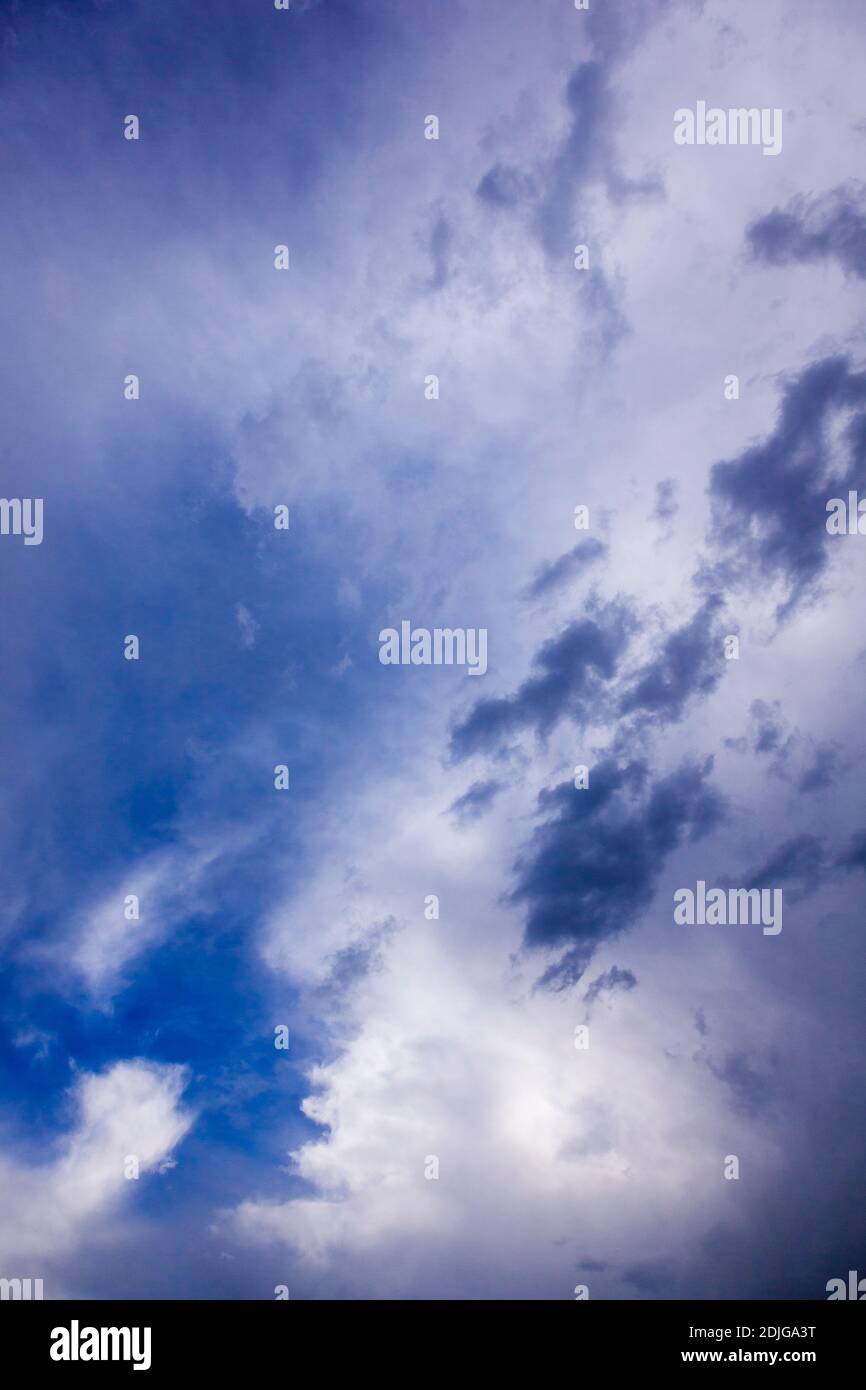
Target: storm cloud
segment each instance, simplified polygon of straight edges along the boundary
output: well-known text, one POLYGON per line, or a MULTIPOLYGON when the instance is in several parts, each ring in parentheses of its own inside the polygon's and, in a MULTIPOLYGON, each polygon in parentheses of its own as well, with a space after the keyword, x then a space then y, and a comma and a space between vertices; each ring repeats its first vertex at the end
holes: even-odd
POLYGON ((852 182, 819 196, 797 196, 783 209, 777 209, 750 224, 746 231, 746 240, 755 261, 774 266, 815 263, 832 259, 849 275, 866 280, 866 185, 852 182))
POLYGON ((607 760, 594 768, 589 788, 580 791, 567 782, 539 796, 539 812, 545 817, 516 866, 518 883, 509 900, 526 908, 525 943, 528 948, 568 946, 563 956, 546 970, 540 983, 560 990, 580 980, 597 946, 630 927, 648 907, 665 859, 684 839, 695 841, 709 833, 723 818, 722 798, 710 782, 713 764, 711 757, 702 764, 685 764, 667 776, 653 781, 646 763, 637 761, 622 765, 607 760))

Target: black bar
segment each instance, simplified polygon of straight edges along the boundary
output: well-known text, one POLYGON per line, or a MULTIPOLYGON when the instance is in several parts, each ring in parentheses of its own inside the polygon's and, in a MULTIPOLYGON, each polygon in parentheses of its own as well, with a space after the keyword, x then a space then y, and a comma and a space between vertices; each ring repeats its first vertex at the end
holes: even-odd
POLYGON ((575 1374, 636 1370, 648 1375, 715 1365, 730 1371, 745 1367, 768 1371, 795 1365, 825 1377, 842 1371, 856 1379, 861 1372, 865 1312, 839 1301, 770 1302, 598 1301, 552 1303, 452 1302, 336 1302, 288 1300, 284 1301, 68 1302, 3 1302, 0 1307, 4 1371, 14 1364, 23 1372, 50 1372, 53 1377, 134 1374, 134 1357, 154 1383, 186 1373, 228 1375, 271 1370, 290 1382, 339 1373, 342 1365, 354 1378, 391 1365, 395 1379, 412 1381, 438 1369, 452 1379, 462 1364, 483 1364, 489 1374, 500 1358, 514 1375, 525 1361, 535 1376, 564 1359, 575 1374), (109 1358, 115 1350, 127 1360, 52 1360, 52 1345, 59 1352, 100 1350, 109 1358), (118 1335, 95 1338, 87 1329, 118 1329, 118 1335), (143 1329, 150 1329, 149 1347, 143 1329))

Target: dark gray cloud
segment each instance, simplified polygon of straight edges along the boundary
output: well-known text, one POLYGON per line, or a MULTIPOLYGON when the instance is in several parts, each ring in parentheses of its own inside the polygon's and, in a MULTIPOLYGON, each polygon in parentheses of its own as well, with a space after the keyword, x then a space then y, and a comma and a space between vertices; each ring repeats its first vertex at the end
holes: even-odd
POLYGON ((758 1071, 745 1053, 739 1051, 728 1053, 721 1064, 716 1064, 710 1059, 705 1060, 707 1067, 728 1088, 732 1106, 739 1113, 753 1117, 766 1111, 774 1092, 774 1086, 770 1077, 758 1071))
POLYGON ((831 876, 834 869, 843 869, 848 872, 858 869, 866 870, 866 828, 852 834, 845 848, 833 856, 823 836, 805 833, 789 838, 773 849, 763 863, 747 872, 741 880, 743 885, 750 888, 768 888, 785 886, 790 901, 798 902, 810 896, 831 876))
POLYGON ((801 792, 808 793, 825 789, 833 784, 837 779, 837 774, 842 770, 840 752, 836 744, 821 744, 816 748, 810 765, 801 776, 798 787, 801 792))
POLYGON ((676 497, 677 486, 675 480, 670 478, 659 481, 656 488, 654 509, 652 515, 653 519, 669 523, 677 515, 679 507, 676 497))
POLYGON ((638 40, 648 23, 666 6, 668 0, 658 0, 627 16, 606 7, 585 15, 584 24, 593 46, 593 58, 576 66, 565 85, 564 101, 568 114, 567 130, 552 154, 530 174, 499 160, 484 173, 475 191, 480 201, 491 209, 525 213, 529 228, 549 257, 566 266, 578 245, 590 247, 590 264, 574 277, 573 287, 590 326, 586 332, 590 352, 599 357, 606 356, 630 330, 622 306, 622 285, 600 268, 588 201, 580 196, 585 189, 602 188, 611 204, 664 196, 662 180, 654 175, 629 176, 622 167, 615 137, 621 120, 621 96, 615 81, 617 65, 638 40))
POLYGON ((866 280, 866 186, 861 183, 847 183, 825 194, 811 197, 798 196, 791 200, 785 209, 777 209, 750 224, 746 231, 746 239, 754 260, 775 266, 835 260, 846 273, 866 280))
POLYGON ((692 618, 665 638, 657 656, 639 672, 630 690, 623 696, 620 707, 623 714, 640 713, 651 715, 660 723, 674 721, 681 717, 688 701, 695 695, 708 695, 716 688, 724 669, 723 633, 718 621, 723 599, 713 593, 704 602, 692 618))
POLYGON ((449 813, 453 814, 460 823, 470 823, 479 819, 493 804, 495 798, 502 789, 504 784, 493 779, 475 781, 465 793, 455 800, 449 808, 449 813))
POLYGON ((546 596, 560 588, 569 581, 578 578, 592 565, 608 553, 608 547, 598 539, 590 537, 580 541, 569 551, 540 568, 533 580, 524 592, 523 597, 528 600, 535 599, 546 596))
POLYGON ((746 873, 743 885, 748 888, 770 888, 788 886, 791 901, 799 901, 808 896, 818 888, 826 875, 826 854, 823 842, 820 838, 810 834, 801 834, 785 841, 774 849, 764 863, 746 873))
POLYGON ((805 738, 796 730, 792 731, 782 712, 781 703, 777 700, 770 703, 756 698, 749 708, 749 723, 745 737, 724 739, 725 746, 742 753, 751 752, 758 756, 768 756, 770 773, 788 780, 795 780, 799 791, 809 793, 824 789, 832 785, 845 770, 841 759, 839 746, 831 742, 816 744, 814 740, 805 738), (792 765, 810 754, 809 763, 795 774, 792 765))
POLYGON ((540 794, 539 809, 546 817, 515 866, 519 881, 508 901, 527 906, 524 942, 528 948, 566 945, 566 953, 543 974, 540 984, 562 990, 580 979, 599 942, 614 937, 632 924, 649 905, 665 857, 685 839, 696 840, 710 831, 721 819, 723 803, 709 781, 713 759, 700 764, 687 763, 651 786, 648 765, 640 759, 621 766, 610 758, 592 769, 589 788, 579 792, 568 782, 540 794))
POLYGON ((610 703, 605 690, 614 677, 635 622, 632 612, 623 604, 613 603, 599 607, 593 616, 573 621, 556 637, 544 643, 534 661, 535 672, 510 696, 483 698, 452 731, 451 756, 458 761, 478 752, 494 750, 507 738, 529 729, 546 736, 565 715, 580 721, 599 716, 600 711, 610 703))
POLYGON ((477 185, 476 193, 480 200, 493 208, 510 208, 532 200, 537 196, 537 185, 535 179, 512 166, 497 163, 488 170, 477 185))
POLYGON ((548 167, 544 187, 536 213, 538 235, 545 250, 551 255, 562 256, 571 247, 575 218, 575 204, 578 192, 587 185, 601 184, 612 201, 620 203, 628 199, 662 196, 664 186, 655 178, 631 179, 621 172, 613 134, 617 124, 617 95, 612 84, 612 65, 593 59, 578 66, 570 77, 565 90, 565 102, 570 114, 570 124, 559 150, 548 167))
POLYGON ((657 176, 630 177, 623 171, 615 140, 620 117, 620 94, 614 83, 618 64, 626 58, 644 34, 669 6, 669 0, 651 0, 639 6, 594 6, 581 18, 592 48, 593 58, 576 66, 568 79, 563 97, 570 116, 568 128, 558 149, 534 177, 503 163, 495 163, 481 179, 476 193, 490 207, 514 208, 523 203, 532 208, 536 232, 546 252, 558 258, 568 255, 581 219, 577 201, 582 188, 599 184, 613 203, 664 196, 663 184, 657 176))
POLYGON ((772 706, 761 700, 755 700, 750 707, 750 714, 752 722, 752 751, 761 754, 777 752, 782 746, 785 725, 781 715, 781 702, 775 701, 772 706))
POLYGON ((584 1002, 590 1005, 596 1002, 603 993, 618 990, 629 991, 637 986, 637 979, 632 972, 626 969, 621 969, 615 965, 607 971, 598 976, 592 982, 584 995, 584 1002))
POLYGON ((866 871, 866 829, 857 832, 852 836, 847 847, 839 856, 835 862, 839 866, 851 870, 859 868, 866 871))
POLYGON ((332 1003, 346 994, 355 982, 369 974, 380 971, 384 964, 383 949, 396 930, 396 922, 392 917, 372 926, 360 937, 339 950, 328 958, 328 975, 322 984, 316 988, 315 996, 318 1001, 325 997, 332 1003))
POLYGON ((670 9, 672 0, 648 0, 639 6, 620 4, 591 5, 583 18, 587 26, 595 55, 610 61, 620 61, 628 57, 647 31, 660 21, 670 9))
POLYGON ((779 581, 787 591, 776 612, 781 621, 804 599, 813 594, 826 565, 830 538, 826 529, 826 501, 866 485, 866 373, 852 371, 848 357, 838 356, 818 360, 785 386, 776 427, 767 440, 746 449, 738 458, 713 465, 709 490, 712 505, 711 536, 719 561, 703 578, 717 584, 743 584, 753 588, 779 581), (835 443, 831 442, 833 425, 839 426, 835 443))
POLYGON ((744 753, 750 751, 757 756, 767 756, 770 760, 770 770, 775 775, 786 777, 788 765, 795 749, 802 741, 799 736, 790 732, 790 728, 782 713, 781 703, 777 700, 770 703, 757 698, 750 704, 749 719, 746 736, 737 739, 729 738, 724 739, 725 746, 744 753))
POLYGON ((566 87, 565 98, 570 114, 570 125, 561 147, 549 168, 544 192, 537 214, 538 233, 545 250, 554 255, 564 255, 573 227, 573 205, 576 192, 585 184, 604 179, 608 166, 606 156, 609 139, 601 135, 614 107, 608 76, 601 62, 591 61, 580 65, 572 74, 566 87))

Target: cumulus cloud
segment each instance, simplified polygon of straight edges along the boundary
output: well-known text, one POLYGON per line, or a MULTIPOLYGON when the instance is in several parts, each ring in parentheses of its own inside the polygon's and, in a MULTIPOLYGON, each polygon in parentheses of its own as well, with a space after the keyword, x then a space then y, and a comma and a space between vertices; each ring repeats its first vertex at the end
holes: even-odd
POLYGON ((136 1157, 141 1175, 151 1173, 164 1164, 192 1126, 193 1116, 180 1103, 186 1080, 185 1068, 136 1060, 115 1063, 103 1072, 77 1075, 70 1098, 75 1125, 54 1142, 55 1152, 44 1160, 25 1162, 7 1152, 0 1155, 0 1182, 11 1200, 4 1205, 0 1238, 7 1270, 11 1274, 16 1261, 30 1263, 52 1258, 106 1234, 108 1223, 134 1199, 137 1181, 125 1175, 126 1159, 136 1157))
MULTIPOLYGON (((852 794, 779 800, 764 771, 802 728, 785 775, 817 794, 831 772, 819 726, 830 678, 838 695, 833 737, 857 766, 860 673, 851 659, 852 565, 835 591, 823 534, 823 485, 857 476, 860 380, 850 363, 822 386, 816 357, 855 340, 857 308, 838 275, 792 277, 783 303, 777 275, 741 271, 741 230, 758 209, 787 202, 793 163, 673 149, 669 113, 730 55, 706 6, 665 4, 520 7, 453 5, 436 25, 397 0, 304 5, 276 43, 273 10, 214 0, 206 33, 165 0, 144 7, 64 6, 63 26, 20 16, 0 100, 11 137, 1 146, 4 261, 21 266, 0 309, 14 356, 4 430, 24 492, 38 476, 53 518, 40 553, 1 551, 11 597, 4 620, 4 784, 22 806, 4 839, 13 1057, 4 1074, 10 1115, 43 1108, 59 1165, 76 1145, 52 1123, 64 1050, 95 1075, 131 1034, 156 1055, 188 1060, 212 1109, 170 1179, 177 1203, 131 1232, 112 1217, 116 1262, 87 1261, 88 1222, 54 1231, 71 1288, 150 1293, 222 1290, 217 1266, 238 1270, 231 1297, 268 1296, 263 1269, 304 1297, 565 1297, 586 1277, 595 1297, 812 1295, 841 1226, 822 1193, 856 1191, 863 1146, 849 1124, 863 1034, 852 954, 863 851, 852 794), (808 901, 822 928, 761 940, 673 929, 666 888, 740 863, 783 874, 796 893, 819 871, 828 894, 808 901), (375 636, 387 614, 489 627, 491 663, 483 682, 378 665, 375 636), (140 147, 121 141, 112 92, 88 78, 108 52, 118 82, 149 97, 140 147), (54 242, 34 246, 31 229, 60 209, 72 256, 58 302, 54 242), (754 613, 770 590, 792 620, 770 649, 754 613), (746 728, 762 759, 711 758, 724 732, 746 728), (120 398, 119 341, 143 377, 134 412, 120 398), (131 622, 142 627, 144 660, 127 668, 116 643, 131 622), (749 1182, 724 1184, 719 1156, 748 1152, 749 1182), (587 501, 598 535, 572 546, 574 502, 587 501), (424 142, 419 91, 441 112, 442 140, 424 142), (700 562, 708 468, 723 456, 711 488, 710 561, 700 562), (779 426, 768 430, 767 381, 786 380, 779 426), (744 660, 723 669, 720 637, 742 630, 744 660), (742 373, 741 401, 720 405, 721 371, 742 373), (810 627, 806 598, 826 586, 827 622, 810 627), (153 58, 169 24, 175 62, 167 78, 153 58), (47 144, 38 133, 70 105, 77 115, 47 144), (275 1054, 271 1029, 291 1021, 292 1051, 275 1054), (827 821, 810 859, 808 803, 827 821), (291 795, 273 790, 276 762, 291 764, 291 795), (272 246, 290 243, 291 272, 273 271, 272 246), (572 268, 574 242, 591 244, 591 271, 572 268), (589 791, 568 782, 576 760, 591 764, 589 791), (217 1253, 209 1238, 215 1208, 228 1206, 217 1253), (274 531, 273 506, 291 504, 291 531, 274 531), (141 921, 123 918, 125 894, 141 894, 141 921), (591 1046, 579 1052, 573 1029, 589 1015, 591 1046), (780 1086, 772 1055, 782 1039, 788 1072, 780 1086), (587 576, 598 588, 566 608, 587 576), (135 246, 136 275, 116 253, 135 246)), ((742 58, 763 72, 796 61, 806 102, 823 103, 823 69, 843 73, 848 33, 802 5, 784 27, 736 0, 723 39, 742 29, 742 58)), ((36 1185, 51 1216, 56 1164, 7 1159, 27 1196, 22 1244, 37 1250, 36 1185)), ((851 158, 843 119, 808 125, 816 166, 851 158)), ((81 1128, 92 1165, 116 1140, 98 1106, 81 1128)), ((107 1168, 91 1225, 121 1208, 107 1168)), ((155 1133, 172 1138, 177 1098, 156 1116, 155 1133)), ((839 108, 856 100, 856 82, 834 78, 839 108)), ((135 1073, 117 1082, 149 1110, 135 1073)))
MULTIPOLYGON (((323 968, 301 924, 316 922, 332 941, 395 913, 403 926, 382 945, 381 968, 360 972, 344 1000, 339 1049, 310 1070, 305 1112, 321 1132, 291 1152, 304 1192, 294 1197, 252 1192, 225 1220, 247 1245, 288 1251, 299 1286, 317 1296, 443 1296, 460 1266, 460 1296, 560 1296, 586 1271, 594 1294, 708 1296, 813 1288, 830 1217, 803 1221, 802 1182, 820 1206, 828 1182, 817 1147, 790 1158, 806 1114, 832 1119, 841 1090, 814 1043, 825 1027, 816 998, 835 969, 803 975, 813 938, 788 930, 770 945, 720 933, 676 935, 660 888, 745 861, 799 892, 841 852, 852 871, 864 862, 847 804, 815 846, 788 805, 782 826, 761 763, 710 757, 723 729, 748 727, 746 747, 774 760, 820 700, 827 669, 843 665, 844 621, 828 625, 826 665, 783 649, 794 670, 781 719, 779 657, 754 640, 747 661, 723 667, 722 635, 748 629, 768 590, 792 624, 828 575, 823 487, 855 476, 862 383, 850 362, 821 358, 798 335, 797 317, 751 301, 772 277, 749 276, 749 288, 706 275, 707 248, 724 263, 727 198, 748 206, 755 187, 706 177, 706 205, 665 176, 683 201, 663 224, 672 244, 648 266, 646 226, 610 241, 628 268, 628 311, 638 342, 620 340, 619 390, 587 401, 593 470, 574 469, 572 432, 556 436, 569 458, 535 524, 555 527, 591 483, 608 440, 619 435, 619 466, 598 492, 615 517, 598 595, 557 630, 527 621, 527 605, 494 607, 506 637, 481 698, 438 724, 419 694, 412 747, 442 752, 442 722, 450 724, 452 762, 416 786, 377 783, 360 799, 369 839, 352 850, 356 886, 312 884, 278 915, 266 958, 303 981, 323 968), (707 442, 707 413, 719 360, 749 360, 757 375, 784 377, 782 409, 772 429, 759 390, 719 427, 727 443, 707 442), (634 486, 649 417, 666 484, 656 491, 655 517, 686 537, 702 534, 702 468, 725 456, 710 476, 710 560, 666 546, 666 566, 652 566, 659 533, 646 525, 652 493, 634 486), (758 1184, 735 1192, 747 1237, 733 1223, 719 1156, 747 1150, 758 1184), (803 1016, 811 1033, 780 1083, 772 1046, 803 1016), (592 1044, 575 1073, 574 1020, 593 1006, 592 1044), (754 1239, 759 1222, 797 1232, 797 1252, 754 1239), (420 888, 441 894, 442 918, 422 925, 420 888), (580 755, 593 763, 588 791, 562 779, 580 755), (742 337, 751 312, 767 325, 752 351, 742 337), (670 414, 689 441, 679 452, 662 422, 670 414), (577 753, 590 722, 604 747, 577 753), (486 764, 466 791, 464 764, 473 757, 486 764), (659 317, 672 324, 673 358, 660 342, 659 317), (641 424, 628 429, 643 384, 641 424), (704 328, 709 312, 716 337, 710 354, 704 328), (498 763, 520 741, 505 778, 498 763), (538 828, 527 838, 525 822, 534 805, 538 828), (671 1195, 689 1190, 688 1211, 671 1195)), ((589 60, 566 73, 554 119, 526 103, 501 140, 491 124, 467 189, 497 248, 527 226, 544 249, 544 271, 523 239, 510 283, 514 293, 539 282, 572 240, 576 220, 659 191, 653 176, 630 183, 612 146, 622 109, 611 110, 611 64, 635 58, 644 18, 658 19, 658 7, 592 7, 589 60), (546 119, 545 137, 526 147, 546 119)), ((564 595, 576 550, 535 571, 542 597, 564 595)), ((508 544, 520 546, 538 475, 518 478, 508 544)), ((819 949, 845 958, 852 942, 841 907, 819 949)), ((628 127, 636 148, 656 90, 655 70, 645 73, 640 119, 628 127)), ((837 302, 808 332, 848 330, 850 313, 837 302)), ((839 1022, 847 1043, 860 1035, 849 993, 839 1022)), ((590 293, 562 296, 582 315, 590 293)), ((511 404, 500 389, 490 418, 511 404)), ((818 749, 810 731, 794 751, 818 749)), ((546 412, 531 409, 533 439, 546 412)), ((612 309, 620 287, 603 279, 612 309)), ((715 29, 703 57, 717 59, 715 29)), ((845 873, 830 885, 844 897, 845 873)))
MULTIPOLYGON (((225 1233, 258 1250, 283 1249, 291 1287, 316 1297, 443 1297, 452 1292, 455 1260, 462 1266, 461 1297, 568 1297, 585 1268, 594 1296, 627 1296, 623 1279, 637 1248, 664 1250, 681 1270, 692 1235, 676 1216, 682 1184, 701 1196, 691 1205, 700 1231, 722 1218, 725 1193, 716 1174, 724 1131, 718 1109, 728 1083, 707 1084, 705 1071, 669 1061, 679 1036, 693 1027, 687 1010, 637 1007, 630 972, 610 967, 602 973, 611 1021, 586 1052, 575 1049, 573 1016, 550 991, 526 992, 489 952, 461 962, 438 931, 412 929, 392 939, 386 969, 364 979, 353 1005, 353 1039, 333 1061, 312 1068, 306 1110, 321 1134, 292 1152, 292 1172, 304 1182, 304 1192, 283 1200, 252 1194, 223 1216, 225 1233)), ((771 1180, 774 1144, 751 1132, 760 1183, 771 1180)))

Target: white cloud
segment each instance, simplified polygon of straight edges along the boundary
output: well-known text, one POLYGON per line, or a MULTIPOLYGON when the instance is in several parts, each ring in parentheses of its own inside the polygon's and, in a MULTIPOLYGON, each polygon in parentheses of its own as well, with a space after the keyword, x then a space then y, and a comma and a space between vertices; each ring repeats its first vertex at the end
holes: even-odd
MULTIPOLYGON (((360 976, 329 1005, 340 1049, 332 1062, 312 1068, 305 1111, 324 1131, 293 1154, 296 1171, 310 1186, 310 1194, 279 1203, 247 1199, 226 1219, 245 1244, 283 1243, 296 1254, 295 1284, 301 1289, 318 1279, 350 1296, 525 1296, 569 1297, 581 1259, 601 1260, 609 1269, 586 1276, 597 1295, 623 1296, 622 1269, 647 1250, 680 1255, 729 1211, 724 1154, 748 1152, 751 1192, 772 1183, 779 1159, 778 1139, 762 1123, 733 1115, 723 1085, 693 1058, 701 1045, 692 1014, 706 984, 701 953, 685 952, 667 921, 646 946, 630 938, 600 952, 585 983, 613 963, 638 965, 639 989, 602 998, 590 1015, 590 1049, 576 1050, 573 1029, 587 1017, 581 989, 564 996, 531 991, 544 960, 517 958, 522 925, 515 913, 497 904, 511 835, 525 835, 526 825, 508 826, 509 816, 526 800, 507 793, 501 814, 468 830, 454 827, 438 810, 451 799, 450 773, 419 786, 391 786, 390 814, 379 802, 344 808, 346 822, 367 829, 331 841, 321 874, 271 922, 267 959, 310 987, 326 978, 335 950, 362 935, 361 923, 395 918, 396 929, 379 946, 382 967, 360 976), (429 891, 440 894, 442 917, 426 921, 422 901, 429 891), (424 1178, 425 1159, 434 1154, 441 1164, 438 1181, 424 1178)), ((751 967, 729 940, 722 945, 724 992, 744 991, 751 967)), ((764 1039, 732 1016, 712 1046, 759 1045, 764 1039)), ((749 979, 750 1009, 772 1013, 758 980, 749 979)), ((711 993, 713 1026, 717 1029, 719 998, 711 993)))
POLYGON ((71 1095, 77 1123, 43 1162, 27 1162, 0 1152, 0 1184, 5 1195, 0 1233, 4 1277, 40 1274, 33 1266, 105 1234, 107 1223, 115 1218, 136 1182, 125 1177, 124 1163, 129 1156, 137 1156, 142 1176, 160 1166, 188 1132, 194 1117, 179 1104, 186 1080, 185 1068, 133 1060, 118 1062, 102 1073, 87 1073, 77 1076, 71 1095))
POLYGON ((259 625, 243 603, 237 603, 236 608, 236 617, 240 633, 241 643, 244 648, 249 649, 255 646, 257 632, 259 625))

